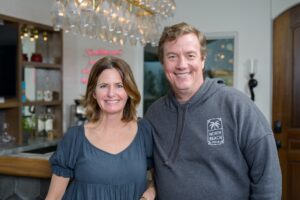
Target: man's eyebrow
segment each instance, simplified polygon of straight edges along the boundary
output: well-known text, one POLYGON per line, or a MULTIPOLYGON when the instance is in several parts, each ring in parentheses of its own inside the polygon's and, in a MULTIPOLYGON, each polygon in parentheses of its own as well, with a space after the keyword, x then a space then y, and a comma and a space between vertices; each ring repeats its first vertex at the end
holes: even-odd
POLYGON ((191 51, 187 51, 186 54, 194 53, 198 53, 196 51, 192 50, 191 51))
POLYGON ((174 52, 167 52, 166 55, 173 54, 177 54, 174 52))

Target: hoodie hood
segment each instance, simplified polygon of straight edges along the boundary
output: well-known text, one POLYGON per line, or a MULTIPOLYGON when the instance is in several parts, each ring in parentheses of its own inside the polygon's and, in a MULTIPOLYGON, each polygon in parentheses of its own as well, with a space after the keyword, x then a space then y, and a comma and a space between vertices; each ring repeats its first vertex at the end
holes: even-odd
POLYGON ((203 83, 198 90, 191 99, 186 102, 182 104, 180 104, 177 100, 173 91, 171 90, 168 92, 165 104, 172 110, 176 110, 179 107, 185 107, 187 104, 188 106, 189 107, 193 107, 191 106, 201 104, 203 103, 208 99, 213 96, 213 94, 217 92, 220 88, 225 87, 225 84, 223 84, 223 81, 219 79, 214 79, 206 78, 203 83))

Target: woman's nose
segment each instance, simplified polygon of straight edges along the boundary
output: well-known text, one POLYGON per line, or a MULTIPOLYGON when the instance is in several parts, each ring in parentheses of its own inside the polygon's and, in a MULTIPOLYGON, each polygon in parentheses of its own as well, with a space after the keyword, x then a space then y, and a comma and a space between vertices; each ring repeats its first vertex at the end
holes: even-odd
POLYGON ((108 96, 113 96, 115 94, 115 90, 113 86, 110 86, 108 89, 108 96))

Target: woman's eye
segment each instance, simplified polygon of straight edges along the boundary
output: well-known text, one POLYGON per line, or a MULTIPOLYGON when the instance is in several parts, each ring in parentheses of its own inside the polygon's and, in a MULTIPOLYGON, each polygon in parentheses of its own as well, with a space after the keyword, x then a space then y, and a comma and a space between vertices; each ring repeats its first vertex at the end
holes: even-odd
POLYGON ((125 87, 121 84, 118 84, 117 86, 118 88, 122 88, 125 87))
POLYGON ((105 88, 107 86, 104 84, 99 84, 98 87, 101 88, 105 88))

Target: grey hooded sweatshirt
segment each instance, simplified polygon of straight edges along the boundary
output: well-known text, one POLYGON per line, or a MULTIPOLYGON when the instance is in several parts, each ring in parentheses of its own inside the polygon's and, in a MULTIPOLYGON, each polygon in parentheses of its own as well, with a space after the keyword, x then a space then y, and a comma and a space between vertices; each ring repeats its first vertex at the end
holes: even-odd
POLYGON ((255 105, 247 96, 233 88, 225 86, 212 79, 207 78, 196 94, 187 102, 183 104, 178 103, 172 92, 161 98, 151 105, 145 116, 150 122, 154 128, 154 156, 155 178, 158 200, 245 200, 249 199, 262 200, 281 200, 281 172, 273 134, 267 121, 263 115, 255 105))

